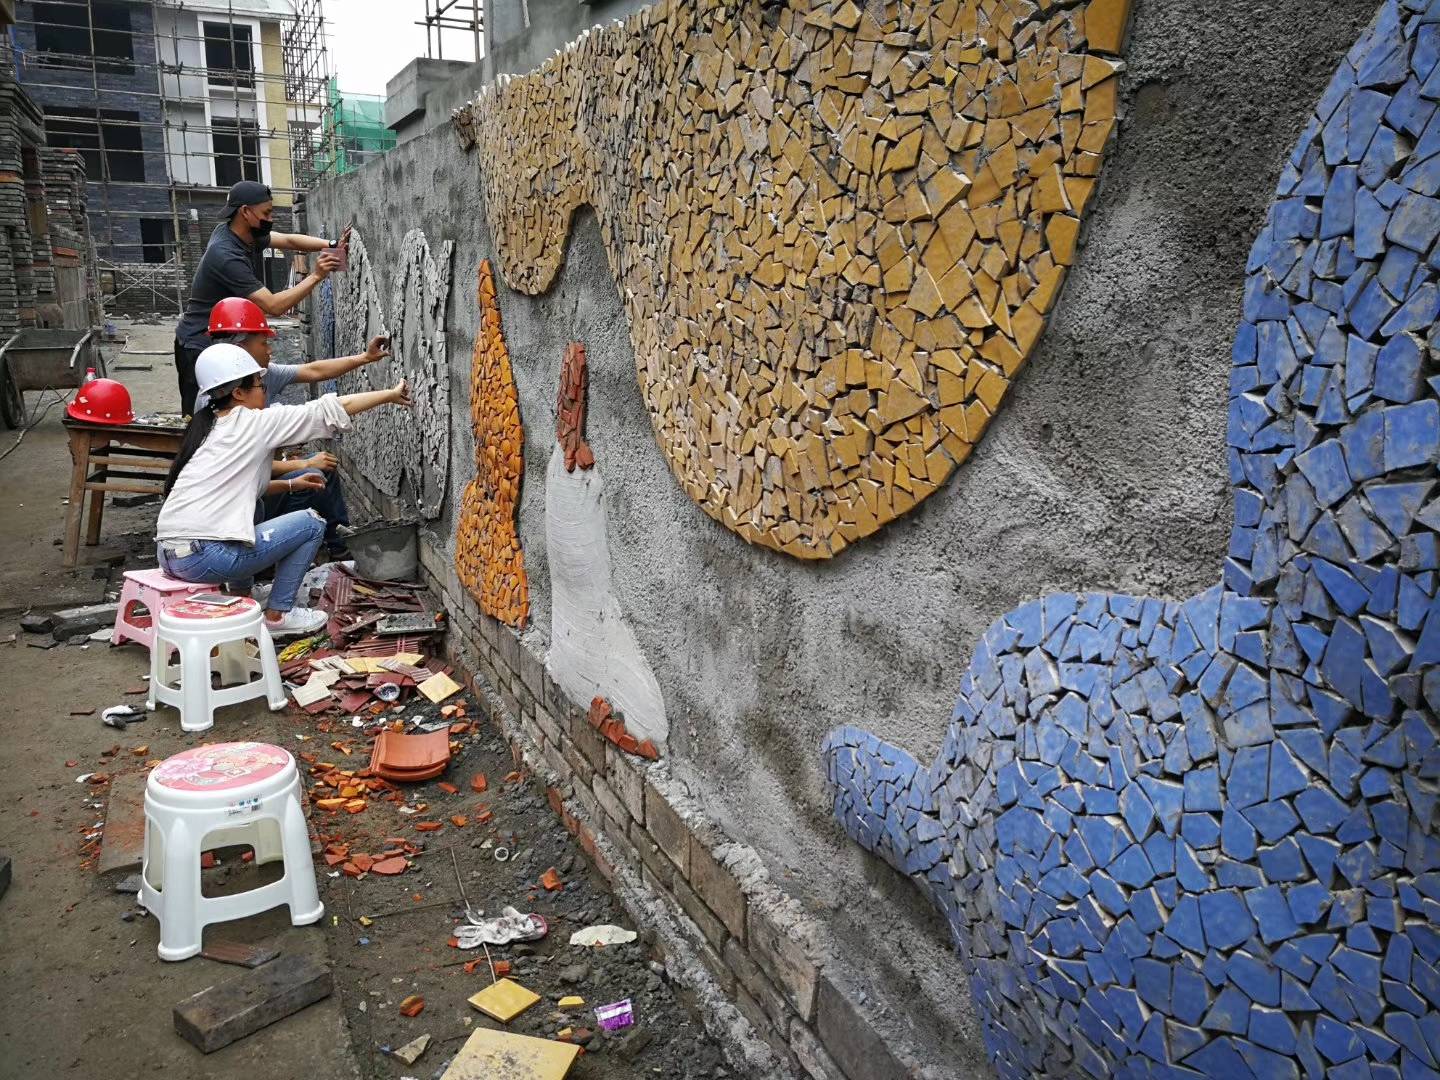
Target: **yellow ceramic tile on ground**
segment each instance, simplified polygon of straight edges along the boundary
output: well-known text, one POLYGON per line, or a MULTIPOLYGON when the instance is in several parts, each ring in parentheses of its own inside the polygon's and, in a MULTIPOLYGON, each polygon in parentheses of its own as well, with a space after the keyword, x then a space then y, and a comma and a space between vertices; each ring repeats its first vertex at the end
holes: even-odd
POLYGON ((443 672, 434 675, 418 685, 417 690, 430 701, 437 704, 463 688, 443 672))
POLYGON ((441 1080, 559 1080, 567 1075, 580 1050, 578 1045, 487 1029, 479 1029, 473 1032, 442 1076, 441 1080))
POLYGON ((507 978, 502 978, 483 990, 471 996, 468 1000, 473 1007, 501 1022, 507 1022, 540 1000, 540 995, 507 978))

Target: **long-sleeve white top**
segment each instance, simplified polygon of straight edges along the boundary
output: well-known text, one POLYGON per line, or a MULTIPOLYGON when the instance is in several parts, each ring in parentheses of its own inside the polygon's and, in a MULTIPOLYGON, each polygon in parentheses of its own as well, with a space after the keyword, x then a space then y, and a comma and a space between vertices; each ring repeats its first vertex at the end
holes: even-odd
POLYGON ((184 467, 163 504, 157 521, 156 540, 216 540, 254 543, 255 503, 271 480, 274 452, 281 447, 350 429, 350 418, 334 393, 302 405, 276 405, 261 409, 237 407, 216 418, 212 431, 184 467))

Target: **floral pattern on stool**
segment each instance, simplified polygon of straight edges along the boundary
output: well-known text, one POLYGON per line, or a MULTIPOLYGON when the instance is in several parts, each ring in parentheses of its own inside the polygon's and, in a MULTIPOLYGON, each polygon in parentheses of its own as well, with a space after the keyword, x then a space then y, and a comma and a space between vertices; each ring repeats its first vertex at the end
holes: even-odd
POLYGON ((248 597, 237 597, 235 603, 223 606, 198 601, 189 598, 168 603, 163 607, 167 616, 177 618, 203 620, 226 618, 241 614, 247 614, 260 606, 258 602, 248 597))
POLYGON ((168 758, 153 771, 152 778, 161 786, 180 791, 215 791, 244 786, 270 778, 291 764, 291 756, 282 748, 260 742, 233 742, 206 745, 187 750, 168 758))

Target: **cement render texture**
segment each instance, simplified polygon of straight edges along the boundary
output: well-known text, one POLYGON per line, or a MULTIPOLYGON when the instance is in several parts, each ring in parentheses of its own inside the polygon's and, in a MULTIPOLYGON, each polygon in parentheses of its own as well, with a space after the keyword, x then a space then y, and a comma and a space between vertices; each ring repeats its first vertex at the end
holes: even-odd
MULTIPOLYGON (((942 1076, 983 1075, 971 1013, 942 923, 905 880, 849 843, 831 821, 818 745, 829 728, 852 721, 926 759, 938 749, 971 648, 993 618, 1045 592, 1102 590, 1181 598, 1210 585, 1227 540, 1231 510, 1224 466, 1225 386, 1247 255, 1285 156, 1339 58, 1376 11, 1372 0, 1302 0, 1286 5, 1139 0, 1125 53, 1124 122, 1088 222, 1084 248, 1038 349, 976 452, 943 489, 908 515, 827 563, 804 563, 746 544, 704 515, 672 479, 640 399, 626 323, 593 214, 576 214, 564 269, 548 294, 530 299, 501 286, 499 301, 526 429, 525 476, 518 518, 533 606, 524 643, 543 656, 551 616, 544 519, 544 474, 554 442, 555 395, 565 343, 583 340, 589 357, 588 437, 604 476, 614 594, 658 678, 670 723, 669 761, 674 774, 734 838, 755 846, 776 879, 829 921, 843 949, 838 971, 865 991, 899 1036, 924 1047, 942 1076)), ((309 200, 312 230, 354 219, 364 235, 384 298, 405 230, 421 226, 432 244, 456 240, 450 331, 453 425, 450 498, 434 533, 453 555, 454 507, 475 460, 467 408, 469 354, 476 330, 475 265, 494 251, 480 205, 478 163, 442 126, 356 173, 324 185, 309 200)), ((526 70, 555 47, 528 56, 511 45, 506 69, 526 70)))

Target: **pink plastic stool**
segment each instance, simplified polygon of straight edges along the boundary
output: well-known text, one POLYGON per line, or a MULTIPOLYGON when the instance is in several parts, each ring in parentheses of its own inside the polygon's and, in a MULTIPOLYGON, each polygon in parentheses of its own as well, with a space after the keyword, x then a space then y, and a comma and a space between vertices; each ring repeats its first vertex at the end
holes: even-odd
POLYGON ((118 645, 128 640, 144 644, 148 648, 153 647, 155 617, 163 602, 168 598, 215 590, 216 586, 184 582, 168 577, 162 569, 151 569, 125 572, 119 606, 112 634, 112 645, 118 645), (144 606, 148 614, 136 615, 135 608, 144 606))

